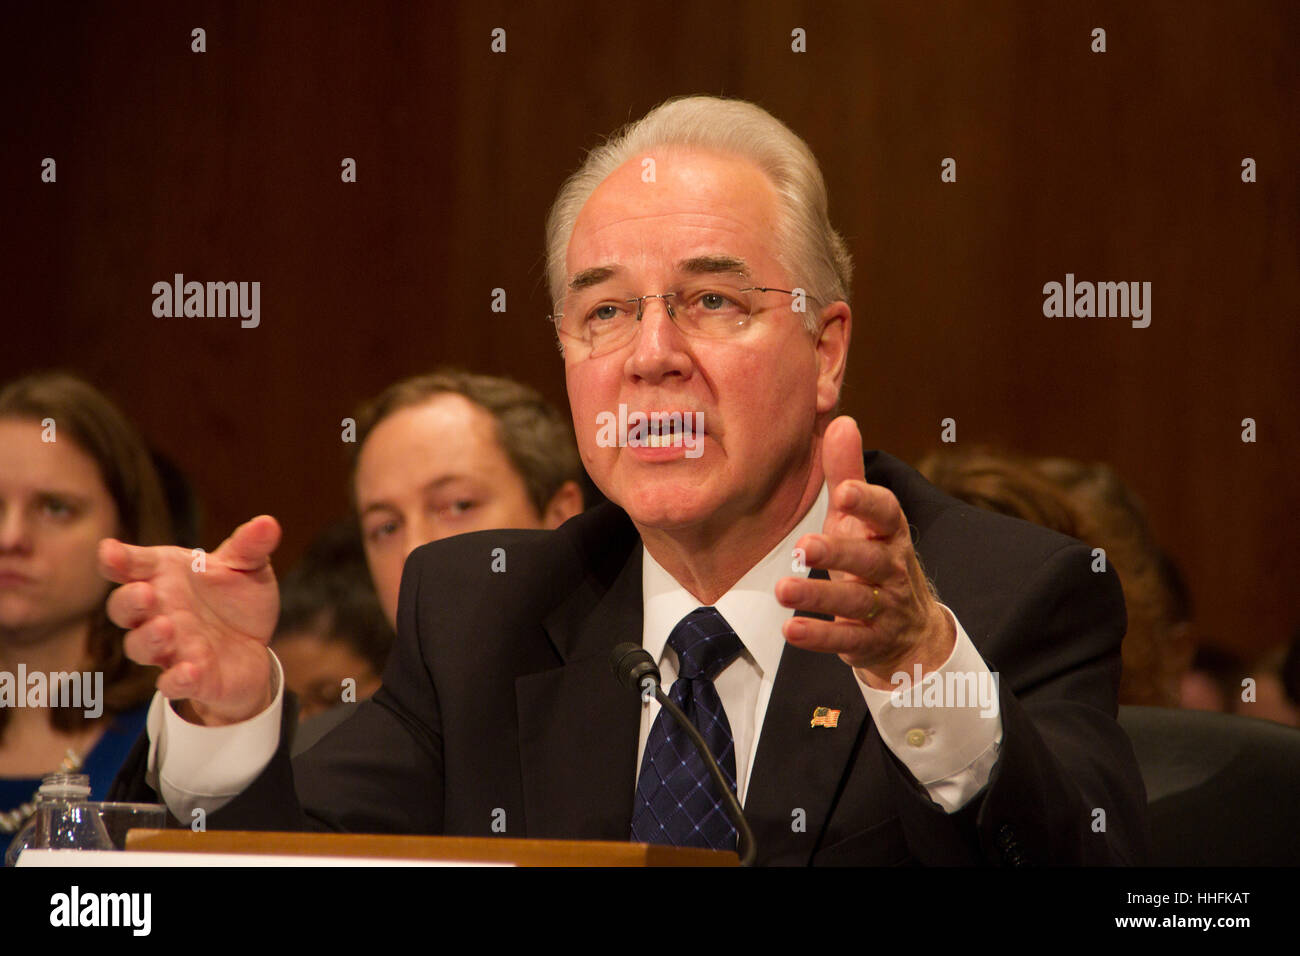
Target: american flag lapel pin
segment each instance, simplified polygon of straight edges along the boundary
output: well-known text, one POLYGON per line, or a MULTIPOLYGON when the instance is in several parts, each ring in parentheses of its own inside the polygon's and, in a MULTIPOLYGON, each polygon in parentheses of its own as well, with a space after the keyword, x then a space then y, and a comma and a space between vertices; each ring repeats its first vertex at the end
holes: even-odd
POLYGON ((834 728, 838 726, 838 721, 841 711, 837 709, 833 709, 826 707, 815 707, 810 725, 812 728, 821 727, 834 728))

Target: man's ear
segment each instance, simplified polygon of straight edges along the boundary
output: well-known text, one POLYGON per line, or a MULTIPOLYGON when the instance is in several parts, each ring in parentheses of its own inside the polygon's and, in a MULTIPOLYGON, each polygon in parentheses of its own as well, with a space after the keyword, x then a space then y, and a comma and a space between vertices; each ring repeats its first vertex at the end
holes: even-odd
POLYGON ((583 511, 583 497, 581 489, 576 481, 570 480, 564 483, 555 493, 548 503, 542 516, 544 526, 549 529, 555 529, 572 517, 583 511))
POLYGON ((822 415, 832 412, 837 406, 845 373, 851 333, 852 316, 848 303, 837 301, 825 307, 819 318, 820 332, 815 343, 818 357, 817 412, 822 415))

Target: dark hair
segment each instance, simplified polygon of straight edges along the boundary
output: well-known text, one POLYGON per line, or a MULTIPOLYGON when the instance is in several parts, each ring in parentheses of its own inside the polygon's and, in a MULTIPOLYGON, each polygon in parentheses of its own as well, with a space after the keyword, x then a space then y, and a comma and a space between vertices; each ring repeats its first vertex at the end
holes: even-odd
MULTIPOLYGON (((76 376, 61 372, 45 372, 27 376, 0 389, 0 419, 53 420, 58 439, 70 439, 96 462, 102 482, 116 506, 119 520, 118 537, 129 543, 148 546, 170 544, 174 533, 158 477, 147 446, 120 410, 94 387, 76 376)), ((88 641, 89 670, 104 673, 104 714, 108 715, 128 710, 150 699, 159 670, 140 666, 126 657, 123 646, 124 631, 111 623, 102 602, 91 618, 88 641)), ((50 708, 51 725, 64 733, 78 729, 87 719, 79 708, 50 708)), ((0 709, 0 735, 8 720, 8 711, 0 709)))
POLYGON ((1215 645, 1202 643, 1195 647, 1188 670, 1202 673, 1211 680, 1227 705, 1227 711, 1232 712, 1233 704, 1241 691, 1240 681, 1248 669, 1245 661, 1235 653, 1215 645))
POLYGON ((1286 695, 1293 704, 1300 707, 1300 630, 1297 631, 1286 651, 1279 669, 1279 673, 1286 695))
POLYGON ((353 447, 353 471, 365 440, 380 422, 399 410, 420 405, 441 394, 460 395, 487 411, 496 421, 497 438, 513 467, 524 483, 527 493, 539 516, 543 515, 551 499, 568 480, 582 484, 585 478, 569 421, 530 387, 509 379, 476 374, 454 369, 440 369, 430 374, 404 379, 388 387, 358 412, 356 441, 353 447))
POLYGON ((394 636, 370 580, 359 526, 353 517, 329 526, 315 538, 300 561, 285 578, 281 587, 281 610, 274 637, 279 638, 296 631, 310 630, 344 642, 372 664, 376 674, 382 673, 394 636))

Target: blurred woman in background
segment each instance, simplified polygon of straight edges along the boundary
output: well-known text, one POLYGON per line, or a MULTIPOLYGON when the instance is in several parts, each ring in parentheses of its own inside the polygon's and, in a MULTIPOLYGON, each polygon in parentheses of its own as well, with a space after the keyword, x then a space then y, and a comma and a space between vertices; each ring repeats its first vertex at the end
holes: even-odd
POLYGON ((111 585, 97 573, 97 545, 102 537, 116 537, 142 545, 170 544, 173 530, 149 449, 119 410, 92 386, 69 374, 41 373, 18 380, 0 390, 0 705, 0 851, 30 815, 41 778, 52 771, 89 774, 93 800, 101 800, 143 726, 158 671, 132 663, 123 653, 123 634, 105 615, 105 599, 111 585), (62 706, 51 674, 91 675, 80 682, 85 696, 74 706, 62 706))

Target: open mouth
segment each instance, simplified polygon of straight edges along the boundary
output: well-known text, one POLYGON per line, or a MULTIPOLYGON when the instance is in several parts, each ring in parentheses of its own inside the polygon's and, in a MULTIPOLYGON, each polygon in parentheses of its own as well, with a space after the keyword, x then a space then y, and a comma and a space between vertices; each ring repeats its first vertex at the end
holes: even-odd
POLYGON ((685 448, 687 458, 698 458, 703 452, 702 440, 706 433, 703 411, 628 411, 626 404, 620 403, 617 415, 612 411, 603 411, 597 414, 596 444, 600 447, 621 447, 654 449, 685 448))
POLYGON ((663 412, 647 412, 647 426, 641 442, 643 447, 655 448, 676 447, 698 448, 705 432, 702 412, 679 411, 663 412))
POLYGON ((648 416, 648 430, 644 441, 645 447, 679 447, 685 444, 693 443, 703 435, 702 413, 682 412, 650 412, 648 416))

